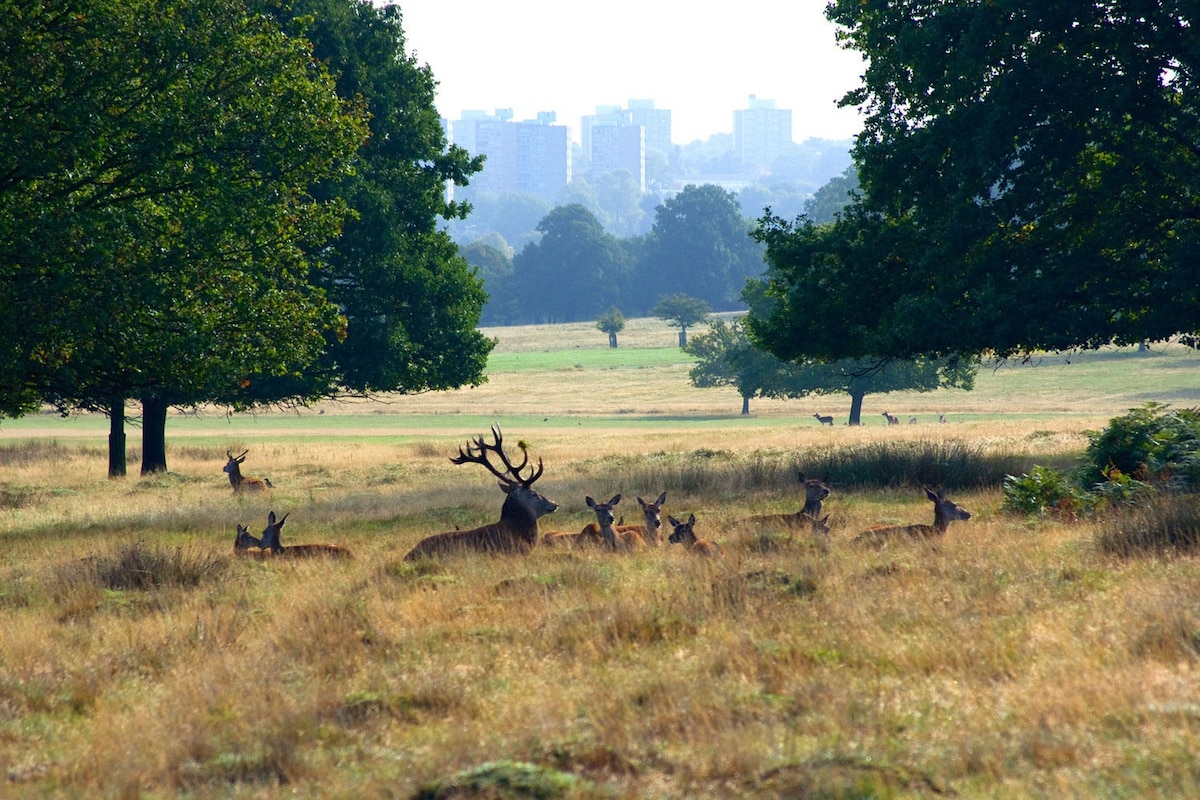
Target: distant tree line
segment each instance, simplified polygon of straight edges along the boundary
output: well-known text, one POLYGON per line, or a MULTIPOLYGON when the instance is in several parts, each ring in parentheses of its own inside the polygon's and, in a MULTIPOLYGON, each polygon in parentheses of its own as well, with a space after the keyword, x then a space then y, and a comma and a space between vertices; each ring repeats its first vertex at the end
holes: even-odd
POLYGON ((483 324, 555 323, 594 320, 614 307, 628 316, 647 316, 663 296, 678 294, 692 296, 718 311, 745 308, 739 296, 748 278, 761 276, 765 268, 762 246, 750 236, 754 223, 743 215, 734 194, 714 185, 689 186, 657 206, 651 232, 627 238, 615 237, 584 205, 572 204, 552 209, 536 226, 540 237, 514 254, 507 253, 502 242, 482 240, 461 248, 465 259, 476 267, 490 298, 483 311, 483 324))

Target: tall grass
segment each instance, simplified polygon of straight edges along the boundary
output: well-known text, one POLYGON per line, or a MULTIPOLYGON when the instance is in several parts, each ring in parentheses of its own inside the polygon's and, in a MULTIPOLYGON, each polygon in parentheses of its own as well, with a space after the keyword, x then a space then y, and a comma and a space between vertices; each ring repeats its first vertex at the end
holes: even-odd
POLYGON ((79 433, 56 444, 40 430, 6 469, 4 487, 26 487, 38 498, 0 512, 0 779, 5 797, 441 797, 544 798, 1197 796, 1200 738, 1200 568, 1194 548, 1173 546, 1194 534, 1194 508, 1119 519, 1026 518, 1001 512, 1000 478, 1079 456, 1092 419, 1029 418, 1018 399, 983 404, 1000 419, 945 425, 823 429, 794 419, 691 418, 647 380, 630 387, 671 413, 630 426, 596 416, 581 425, 564 410, 592 403, 578 391, 587 372, 572 375, 574 398, 530 394, 536 373, 520 381, 537 415, 496 418, 547 467, 538 487, 562 505, 542 529, 589 521, 583 495, 668 493, 667 513, 697 512, 701 535, 721 542, 726 559, 701 559, 669 544, 632 554, 541 549, 519 558, 468 557, 413 565, 402 554, 425 534, 496 520, 503 497, 492 476, 447 461, 505 400, 502 392, 471 394, 435 425, 402 403, 348 412, 328 430, 310 416, 231 422, 173 420, 172 475, 152 480, 108 481, 103 474, 103 443, 79 433), (798 536, 767 546, 729 522, 750 512, 799 508, 797 472, 830 479, 831 541, 821 548, 798 536), (260 525, 271 510, 289 511, 289 541, 345 543, 358 557, 346 562, 275 562, 232 558, 234 524, 260 525), (850 543, 859 531, 878 522, 927 522, 930 508, 920 484, 939 484, 974 515, 936 542, 865 551, 850 543), (233 496, 220 466, 236 441, 278 487, 264 496, 233 496), (1107 546, 1109 533, 1126 541, 1170 541, 1168 547, 1107 546))

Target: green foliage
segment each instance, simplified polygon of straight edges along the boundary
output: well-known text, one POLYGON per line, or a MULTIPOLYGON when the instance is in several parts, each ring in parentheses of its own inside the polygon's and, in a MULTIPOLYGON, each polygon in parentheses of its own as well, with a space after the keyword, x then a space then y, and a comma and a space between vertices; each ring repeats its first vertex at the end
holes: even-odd
POLYGON ((699 298, 680 293, 663 295, 651 310, 652 314, 672 326, 683 330, 707 320, 711 312, 711 308, 708 302, 699 298))
POLYGON ((1192 488, 1200 486, 1200 409, 1169 410, 1166 405, 1149 403, 1129 410, 1125 415, 1111 419, 1103 431, 1089 432, 1085 460, 1088 480, 1111 480, 1114 472, 1146 482, 1166 482, 1177 488, 1192 488))
POLYGON ((1070 476, 1058 470, 1036 464, 1029 472, 1018 476, 1010 474, 1005 476, 1003 484, 1003 509, 1015 513, 1041 516, 1050 511, 1070 516, 1091 509, 1096 501, 1076 485, 1070 476))
POLYGON ((783 359, 804 355, 828 361, 851 358, 992 353, 1002 356, 1166 339, 1178 333, 1200 335, 1200 286, 1194 277, 1200 227, 1195 221, 1200 189, 1184 177, 1200 171, 1200 150, 1178 144, 1200 139, 1200 98, 1193 71, 1174 67, 1194 59, 1189 13, 1172 3, 1137 7, 1059 2, 1040 5, 1036 11, 1014 0, 987 3, 867 0, 836 0, 826 8, 846 45, 865 56, 864 85, 845 96, 843 104, 864 108, 864 129, 853 152, 862 186, 859 198, 828 226, 764 216, 756 234, 768 247, 767 293, 775 302, 753 326, 757 338, 783 359))
POLYGON ((553 209, 537 226, 543 238, 526 246, 513 260, 515 281, 521 288, 520 303, 541 322, 568 322, 592 319, 619 300, 619 286, 627 266, 626 253, 616 238, 607 232, 593 214, 581 205, 569 205, 553 209))
POLYGON ((626 327, 626 320, 624 315, 619 308, 613 307, 603 313, 597 318, 596 327, 603 332, 613 334, 621 332, 626 327))
POLYGON ((688 185, 676 195, 663 201, 657 208, 652 234, 647 244, 648 275, 659 293, 674 295, 685 293, 697 297, 719 311, 738 307, 738 293, 746 279, 760 275, 763 270, 762 250, 750 236, 751 223, 742 216, 735 195, 715 185, 688 185))

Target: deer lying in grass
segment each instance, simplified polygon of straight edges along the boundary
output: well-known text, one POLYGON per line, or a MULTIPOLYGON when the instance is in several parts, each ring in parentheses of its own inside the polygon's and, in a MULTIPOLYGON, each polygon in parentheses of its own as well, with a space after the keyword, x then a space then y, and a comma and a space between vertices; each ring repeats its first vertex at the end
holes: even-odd
MULTIPOLYGON (((663 491, 654 503, 648 503, 638 496, 637 500, 643 515, 643 525, 628 524, 618 521, 613 527, 617 539, 627 546, 637 547, 639 538, 642 545, 649 544, 656 546, 660 544, 661 538, 659 533, 662 526, 661 511, 668 495, 663 491)), ((579 536, 581 540, 592 541, 601 541, 600 527, 598 521, 587 524, 578 534, 559 534, 560 537, 579 536)))
POLYGON ((803 472, 799 472, 798 477, 805 490, 805 505, 800 511, 793 513, 758 515, 739 520, 735 525, 764 528, 811 528, 814 532, 827 534, 829 529, 827 523, 828 515, 821 519, 822 502, 830 493, 830 489, 823 481, 813 478, 806 478, 803 472))
POLYGON ((231 450, 227 450, 228 460, 222 471, 228 474, 234 493, 245 491, 255 492, 274 487, 268 479, 241 475, 240 466, 245 460, 248 450, 236 457, 232 455, 231 450))
POLYGON ((669 537, 669 542, 683 544, 690 552, 705 556, 718 557, 724 557, 725 553, 720 545, 710 540, 697 538, 694 531, 695 515, 691 514, 686 522, 682 522, 671 516, 667 517, 674 530, 669 537))
POLYGON ((881 413, 887 420, 887 424, 890 426, 899 424, 899 418, 885 411, 881 413))
POLYGON ((289 514, 277 519, 275 514, 272 510, 268 516, 268 524, 260 538, 252 537, 245 526, 238 525, 235 543, 235 554, 245 556, 299 559, 320 557, 349 559, 353 557, 351 551, 341 545, 325 544, 311 544, 284 546, 281 540, 281 530, 289 514), (251 547, 258 548, 258 552, 251 552, 251 547))
POLYGON ((925 491, 928 499, 934 503, 934 521, 933 525, 917 524, 894 526, 876 526, 855 537, 853 543, 861 545, 880 547, 896 539, 908 539, 925 540, 942 537, 952 521, 970 519, 972 515, 945 497, 941 491, 934 492, 926 487, 925 491))
MULTIPOLYGON (((620 501, 621 495, 617 494, 606 503, 599 503, 589 496, 585 498, 587 504, 597 515, 596 527, 605 546, 613 550, 631 550, 642 549, 646 548, 646 542, 639 532, 632 529, 617 531, 614 527, 614 516, 613 509, 620 501)), ((581 536, 588 535, 588 526, 581 532, 581 536)))
POLYGON ((817 419, 820 425, 827 426, 834 426, 834 418, 830 415, 821 415, 815 412, 812 416, 817 419))
POLYGON ((471 551, 494 554, 527 553, 538 542, 538 518, 556 510, 558 506, 534 490, 532 486, 543 473, 542 461, 523 478, 520 473, 528 464, 528 455, 524 442, 517 443, 523 454, 521 463, 514 466, 503 450, 502 436, 498 427, 492 426, 493 443, 487 444, 481 435, 468 444, 465 451, 460 447, 458 456, 450 459, 453 464, 477 463, 483 466, 499 479, 499 487, 507 495, 498 522, 465 531, 455 530, 430 536, 419 542, 405 557, 405 561, 459 554, 471 551), (495 453, 503 469, 491 464, 488 453, 495 453))

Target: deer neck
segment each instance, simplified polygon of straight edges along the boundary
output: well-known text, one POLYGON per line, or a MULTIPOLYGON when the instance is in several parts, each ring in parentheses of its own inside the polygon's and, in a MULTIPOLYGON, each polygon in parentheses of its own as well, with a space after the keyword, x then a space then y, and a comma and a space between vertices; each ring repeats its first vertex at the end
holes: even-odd
POLYGON ((503 504, 501 512, 500 525, 506 527, 523 538, 536 540, 538 529, 536 513, 532 510, 528 504, 511 492, 503 504))

